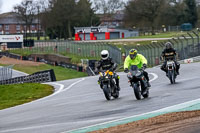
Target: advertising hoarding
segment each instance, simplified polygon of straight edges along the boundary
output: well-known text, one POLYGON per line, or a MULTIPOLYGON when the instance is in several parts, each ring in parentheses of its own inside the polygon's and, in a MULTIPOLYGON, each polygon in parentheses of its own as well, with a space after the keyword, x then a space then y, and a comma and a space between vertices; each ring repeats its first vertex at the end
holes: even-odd
POLYGON ((5 42, 5 43, 8 42, 23 42, 23 35, 0 35, 0 43, 5 42))

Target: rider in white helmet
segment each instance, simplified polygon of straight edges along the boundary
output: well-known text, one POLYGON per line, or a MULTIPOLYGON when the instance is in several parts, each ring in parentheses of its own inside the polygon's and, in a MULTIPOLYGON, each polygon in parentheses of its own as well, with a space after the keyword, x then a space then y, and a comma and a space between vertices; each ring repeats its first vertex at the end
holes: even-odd
POLYGON ((101 59, 98 63, 98 64, 97 68, 99 72, 101 70, 99 69, 105 70, 109 70, 114 72, 114 77, 116 81, 116 84, 118 88, 118 90, 120 90, 119 81, 119 77, 114 71, 116 70, 117 66, 118 65, 114 62, 113 62, 112 58, 109 57, 109 53, 108 50, 102 50, 101 53, 101 59))

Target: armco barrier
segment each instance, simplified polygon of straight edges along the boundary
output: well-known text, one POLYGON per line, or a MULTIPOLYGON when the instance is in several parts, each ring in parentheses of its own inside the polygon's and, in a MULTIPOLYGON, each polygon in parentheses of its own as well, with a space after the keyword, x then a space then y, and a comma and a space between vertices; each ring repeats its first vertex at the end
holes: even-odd
POLYGON ((5 80, 1 81, 0 80, 0 85, 16 84, 25 83, 42 83, 56 81, 56 78, 53 70, 51 69, 52 70, 48 70, 37 72, 27 76, 18 77, 5 80))
POLYGON ((20 61, 21 57, 20 55, 19 55, 7 52, 0 52, 0 55, 12 58, 17 59, 19 59, 20 61))

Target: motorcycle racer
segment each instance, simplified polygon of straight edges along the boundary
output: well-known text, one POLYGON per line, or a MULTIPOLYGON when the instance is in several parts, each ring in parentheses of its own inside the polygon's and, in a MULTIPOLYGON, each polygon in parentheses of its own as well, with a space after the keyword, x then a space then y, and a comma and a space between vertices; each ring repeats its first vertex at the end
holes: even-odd
MULTIPOLYGON (((114 73, 114 77, 116 82, 116 87, 117 85, 118 90, 120 90, 119 81, 119 76, 115 73, 117 72, 114 72, 116 70, 117 66, 117 64, 113 61, 111 57, 109 57, 109 53, 108 50, 102 50, 101 53, 101 60, 98 61, 97 69, 99 72, 102 68, 102 70, 106 70, 113 71, 114 73)), ((100 78, 99 81, 98 81, 102 89, 102 86, 100 82, 100 78)))
MULTIPOLYGON (((138 65, 136 66, 140 69, 142 68, 146 69, 147 65, 147 61, 145 57, 143 55, 139 54, 138 54, 136 49, 131 49, 129 52, 129 54, 126 58, 124 64, 124 72, 127 73, 129 72, 129 69, 131 65, 138 65)), ((147 86, 150 87, 151 87, 150 82, 149 84, 149 79, 148 74, 145 70, 144 73, 144 75, 147 81, 147 86)))

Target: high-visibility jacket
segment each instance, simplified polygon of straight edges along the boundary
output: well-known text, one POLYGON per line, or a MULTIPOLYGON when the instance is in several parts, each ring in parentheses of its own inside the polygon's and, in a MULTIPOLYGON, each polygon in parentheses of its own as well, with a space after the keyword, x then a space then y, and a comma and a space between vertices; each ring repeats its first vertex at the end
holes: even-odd
POLYGON ((136 59, 131 59, 129 55, 126 57, 124 64, 124 70, 126 68, 130 69, 130 66, 134 65, 138 65, 137 66, 139 69, 142 68, 143 64, 146 64, 147 66, 147 62, 146 58, 142 55, 140 54, 136 54, 138 55, 134 58, 136 59))

